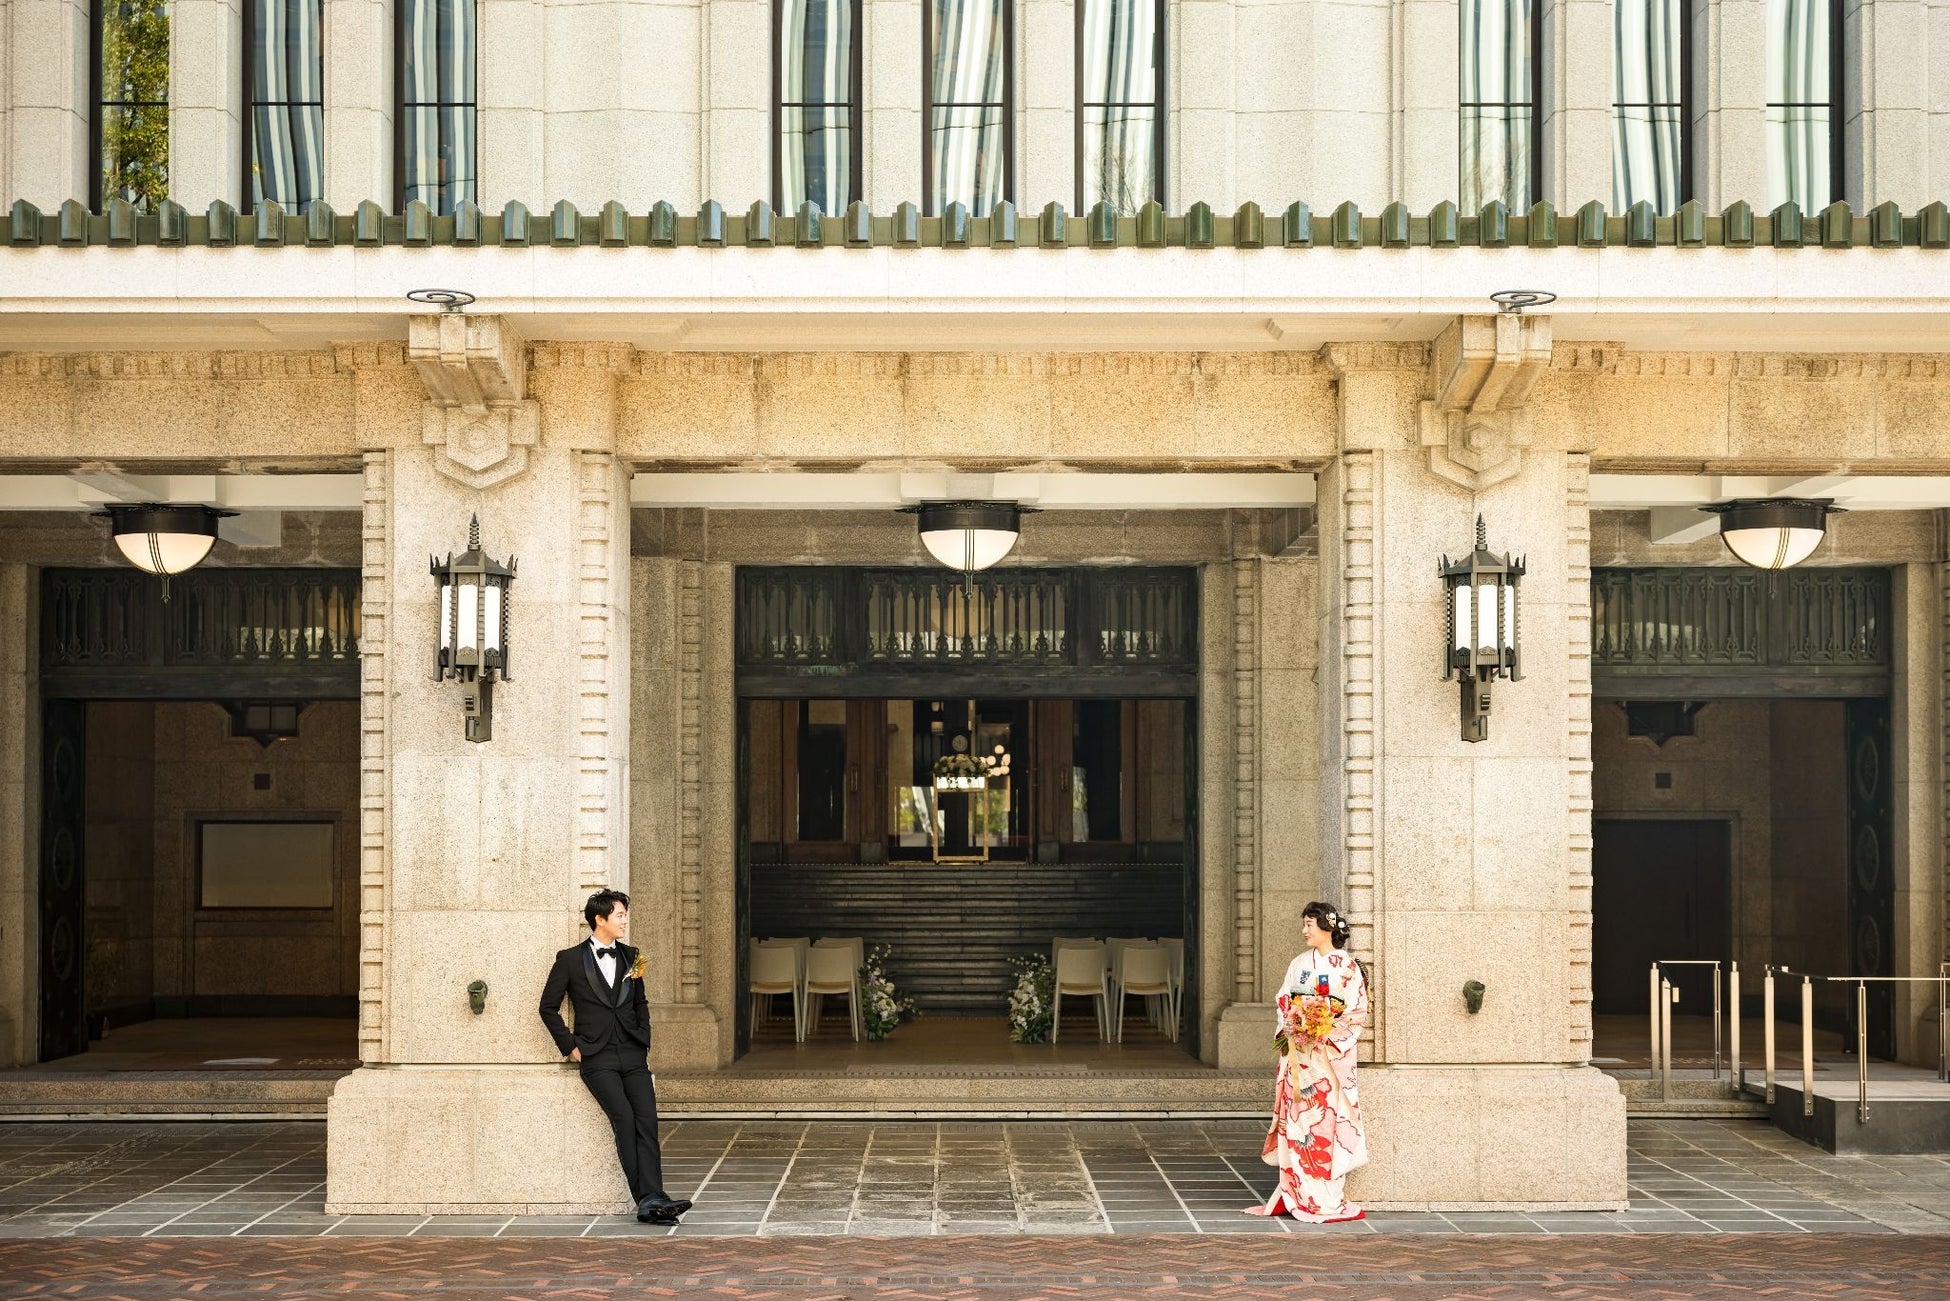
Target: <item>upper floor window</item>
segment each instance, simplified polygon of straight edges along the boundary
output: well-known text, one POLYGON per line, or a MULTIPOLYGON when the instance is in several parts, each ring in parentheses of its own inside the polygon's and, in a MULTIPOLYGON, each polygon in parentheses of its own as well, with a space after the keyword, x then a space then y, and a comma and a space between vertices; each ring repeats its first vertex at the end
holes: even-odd
POLYGON ((1766 12, 1766 62, 1768 178, 1770 207, 1793 199, 1804 212, 1815 212, 1842 196, 1842 117, 1839 101, 1842 83, 1842 0, 1768 0, 1766 12))
POLYGON ((268 200, 296 213, 323 196, 323 103, 322 0, 244 0, 247 105, 245 123, 246 207, 268 200))
POLYGON ((774 193, 776 209, 789 214, 808 201, 828 215, 839 215, 849 203, 860 198, 862 166, 860 0, 774 0, 775 142, 774 193))
POLYGON ((91 205, 98 211, 106 200, 120 197, 147 211, 168 198, 171 16, 168 0, 98 0, 93 7, 91 77, 93 85, 91 205))
POLYGON ((1690 5, 1687 0, 1614 0, 1614 34, 1613 209, 1621 212, 1643 199, 1661 214, 1670 214, 1691 195, 1691 140, 1688 88, 1690 60, 1690 5))
POLYGON ((451 214, 459 203, 476 201, 476 116, 478 37, 476 0, 396 0, 400 112, 396 163, 402 204, 420 199, 436 214, 451 214))
POLYGON ((1012 197, 1013 159, 1013 0, 924 0, 924 45, 928 60, 926 124, 922 151, 928 214, 937 215, 951 202, 961 202, 974 214, 986 213, 996 202, 1012 197))
POLYGON ((1079 91, 1077 156, 1079 161, 1078 212, 1084 212, 1099 201, 1108 202, 1119 214, 1130 215, 1149 200, 1164 201, 1164 0, 1076 0, 1079 91))
POLYGON ((1527 209, 1541 193, 1540 113, 1541 109, 1541 29, 1535 0, 1460 0, 1460 57, 1461 169, 1459 207, 1470 214, 1492 200, 1500 200, 1513 210, 1527 209))

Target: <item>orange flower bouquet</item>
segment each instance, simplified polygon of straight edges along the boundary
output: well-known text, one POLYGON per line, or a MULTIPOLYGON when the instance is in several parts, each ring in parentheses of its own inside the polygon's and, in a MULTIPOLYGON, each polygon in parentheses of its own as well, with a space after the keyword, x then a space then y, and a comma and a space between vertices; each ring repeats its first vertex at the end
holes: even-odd
POLYGON ((1335 1029, 1335 1010, 1331 998, 1318 995, 1302 995, 1297 998, 1283 993, 1276 1004, 1284 1031, 1275 1037, 1274 1045, 1276 1052, 1284 1053, 1292 1040, 1298 1040, 1304 1047, 1321 1042, 1335 1029))

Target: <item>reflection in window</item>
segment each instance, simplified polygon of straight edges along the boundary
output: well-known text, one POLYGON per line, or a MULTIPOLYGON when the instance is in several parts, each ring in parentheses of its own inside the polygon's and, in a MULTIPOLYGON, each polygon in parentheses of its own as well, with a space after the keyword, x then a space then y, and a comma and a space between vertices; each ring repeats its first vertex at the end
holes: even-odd
POLYGON ((928 213, 937 216, 950 202, 961 202, 974 214, 982 214, 1011 193, 1013 133, 1010 108, 1012 0, 925 0, 926 43, 929 53, 927 124, 924 142, 928 213))
POLYGON ((804 712, 798 731, 796 840, 815 842, 833 842, 846 840, 847 714, 844 700, 811 700, 802 706, 804 712))
POLYGON ((1123 837, 1123 795, 1125 756, 1123 729, 1123 701, 1080 700, 1074 704, 1072 732, 1071 831, 1073 841, 1120 841, 1123 837))
POLYGON ((1670 214, 1687 198, 1690 185, 1690 137, 1685 106, 1690 17, 1688 0, 1614 0, 1613 208, 1621 212, 1643 199, 1662 214, 1670 214))
POLYGON ((400 18, 401 146, 402 203, 420 199, 436 214, 450 215, 460 203, 477 201, 475 114, 477 91, 477 0, 398 0, 400 18))
POLYGON ((1768 0, 1766 17, 1767 139, 1770 207, 1794 200, 1805 213, 1813 213, 1840 197, 1840 114, 1838 110, 1841 0, 1768 0))
POLYGON ((1492 200, 1501 200, 1514 211, 1529 208, 1541 187, 1536 146, 1538 138, 1538 31, 1533 0, 1460 0, 1461 43, 1461 169, 1459 207, 1471 214, 1492 200))
POLYGON ((1107 202, 1121 215, 1132 215, 1148 200, 1163 202, 1162 0, 1077 0, 1079 65, 1078 212, 1084 212, 1101 200, 1107 202))
POLYGON ((97 89, 94 124, 96 140, 95 207, 117 196, 148 212, 168 198, 171 16, 167 0, 99 0, 94 7, 96 54, 94 69, 97 89))
POLYGON ((809 200, 828 215, 838 215, 859 196, 861 139, 858 94, 860 61, 858 0, 776 0, 774 9, 779 70, 775 199, 780 211, 790 213, 809 200))
POLYGON ((250 206, 266 200, 275 201, 288 211, 301 211, 322 196, 323 101, 322 0, 246 0, 247 116, 249 175, 244 202, 250 206))

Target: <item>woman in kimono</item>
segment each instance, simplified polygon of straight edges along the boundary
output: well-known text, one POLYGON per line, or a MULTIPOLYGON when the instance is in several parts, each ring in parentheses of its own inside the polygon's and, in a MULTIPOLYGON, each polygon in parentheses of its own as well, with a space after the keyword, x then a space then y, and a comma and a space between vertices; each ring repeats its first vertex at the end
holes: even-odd
POLYGON ((1331 905, 1313 901, 1303 912, 1302 932, 1306 947, 1291 963, 1280 986, 1275 1047, 1280 1053, 1273 1118, 1262 1151, 1262 1159, 1279 1170, 1278 1185, 1265 1205, 1249 1208, 1246 1213, 1271 1216, 1284 1214, 1306 1222, 1329 1223, 1362 1219, 1364 1211, 1344 1199, 1346 1174, 1367 1162, 1367 1151, 1355 1077, 1357 1040, 1369 1012, 1363 969, 1346 950, 1349 924, 1331 905))

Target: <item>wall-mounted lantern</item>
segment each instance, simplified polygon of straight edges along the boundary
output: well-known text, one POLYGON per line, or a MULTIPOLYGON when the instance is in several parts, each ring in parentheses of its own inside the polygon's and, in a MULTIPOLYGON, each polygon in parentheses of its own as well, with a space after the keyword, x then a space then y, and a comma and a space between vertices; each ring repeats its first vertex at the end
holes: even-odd
POLYGON ((435 680, 457 679, 464 684, 465 739, 479 744, 491 739, 493 682, 508 679, 509 590, 516 573, 516 560, 511 556, 505 565, 488 557, 481 547, 478 515, 470 519, 469 549, 457 557, 450 553, 445 561, 430 556, 430 570, 439 587, 439 642, 435 680))
POLYGON ((202 505, 120 504, 107 506, 98 517, 108 517, 114 543, 125 558, 137 568, 161 578, 163 601, 169 601, 171 576, 191 569, 206 558, 218 537, 219 521, 237 513, 202 505))
POLYGON ((1018 541, 1023 506, 1006 502, 957 501, 928 503, 908 509, 918 516, 920 539, 931 556, 945 566, 963 572, 966 588, 972 590, 972 573, 988 569, 1006 557, 1018 541))
POLYGON ((1445 554, 1439 572, 1445 584, 1447 600, 1444 677, 1461 680, 1461 738, 1468 743, 1487 739, 1491 684, 1496 678, 1521 679, 1518 634, 1518 587, 1525 570, 1524 561, 1488 551, 1484 521, 1478 516, 1474 551, 1453 564, 1445 554))
POLYGON ((1704 506, 1699 509, 1719 516, 1721 538, 1730 553, 1747 565, 1767 571, 1792 567, 1809 557, 1824 539, 1827 516, 1844 512, 1828 498, 1766 498, 1736 500, 1704 506))

